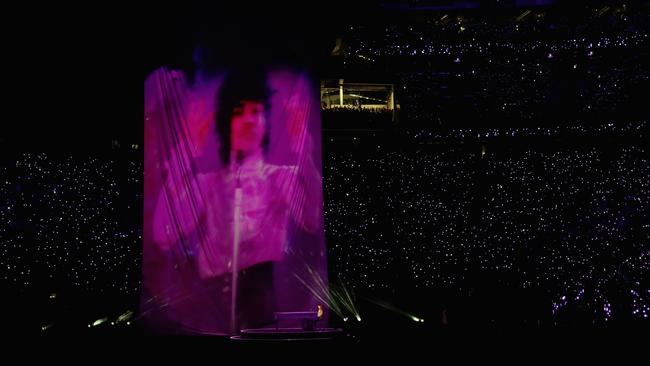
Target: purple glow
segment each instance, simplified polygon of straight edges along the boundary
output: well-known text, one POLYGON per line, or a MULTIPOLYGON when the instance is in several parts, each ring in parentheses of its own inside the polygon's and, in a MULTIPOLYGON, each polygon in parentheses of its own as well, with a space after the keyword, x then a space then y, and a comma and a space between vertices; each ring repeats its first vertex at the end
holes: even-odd
POLYGON ((164 69, 153 72, 145 82, 145 193, 142 314, 153 328, 167 332, 233 334, 244 328, 269 326, 276 311, 316 311, 318 302, 307 287, 327 282, 324 235, 322 229, 322 184, 320 168, 320 122, 319 103, 308 79, 294 70, 274 69, 251 81, 251 74, 224 73, 213 79, 200 79, 190 86, 183 72, 164 69), (264 92, 264 82, 272 90, 271 94, 264 92), (250 87, 241 88, 244 82, 250 82, 250 87), (229 83, 228 78, 242 77, 229 83))

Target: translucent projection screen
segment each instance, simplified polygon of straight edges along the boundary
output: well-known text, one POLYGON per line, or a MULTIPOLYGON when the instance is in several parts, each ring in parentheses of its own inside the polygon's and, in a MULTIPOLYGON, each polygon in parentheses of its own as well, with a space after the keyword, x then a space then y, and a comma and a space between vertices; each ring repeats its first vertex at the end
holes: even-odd
POLYGON ((327 291, 326 254, 323 231, 319 92, 313 80, 299 70, 279 67, 223 69, 212 78, 191 80, 183 71, 161 68, 149 75, 145 82, 145 148, 143 264, 143 290, 141 302, 141 316, 147 326, 165 333, 218 334, 236 334, 239 330, 273 326, 276 311, 316 311, 327 291))

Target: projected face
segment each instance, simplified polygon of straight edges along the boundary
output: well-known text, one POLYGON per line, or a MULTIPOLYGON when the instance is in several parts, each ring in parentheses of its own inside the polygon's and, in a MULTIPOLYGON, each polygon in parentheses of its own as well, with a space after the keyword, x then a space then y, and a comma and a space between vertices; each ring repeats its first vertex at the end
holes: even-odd
POLYGON ((240 105, 234 108, 231 119, 231 150, 240 152, 246 155, 250 155, 259 151, 262 149, 262 143, 266 130, 266 117, 263 103, 257 101, 243 100, 240 105))

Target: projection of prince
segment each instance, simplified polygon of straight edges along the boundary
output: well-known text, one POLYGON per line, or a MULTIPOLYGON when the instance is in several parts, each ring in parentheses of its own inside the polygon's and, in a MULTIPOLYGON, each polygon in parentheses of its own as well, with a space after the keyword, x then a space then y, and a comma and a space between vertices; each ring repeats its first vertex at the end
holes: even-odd
POLYGON ((145 179, 142 317, 151 329, 166 333, 235 334, 242 329, 268 326, 274 321, 273 312, 315 310, 320 302, 314 289, 324 289, 327 283, 326 255, 323 230, 319 103, 316 92, 318 88, 306 74, 292 68, 248 66, 221 70, 212 77, 196 76, 193 81, 182 71, 161 68, 149 75, 145 82, 145 179))

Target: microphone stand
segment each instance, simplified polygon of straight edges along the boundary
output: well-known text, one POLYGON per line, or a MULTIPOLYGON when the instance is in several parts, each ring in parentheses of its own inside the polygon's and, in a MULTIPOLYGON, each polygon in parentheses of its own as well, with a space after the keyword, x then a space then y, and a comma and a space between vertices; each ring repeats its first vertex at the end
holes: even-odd
POLYGON ((238 282, 238 259, 240 235, 240 220, 242 192, 240 177, 241 172, 239 166, 237 166, 236 173, 236 180, 234 208, 234 227, 232 260, 231 295, 231 312, 230 316, 231 320, 231 334, 236 334, 237 330, 236 313, 237 300, 238 282))

